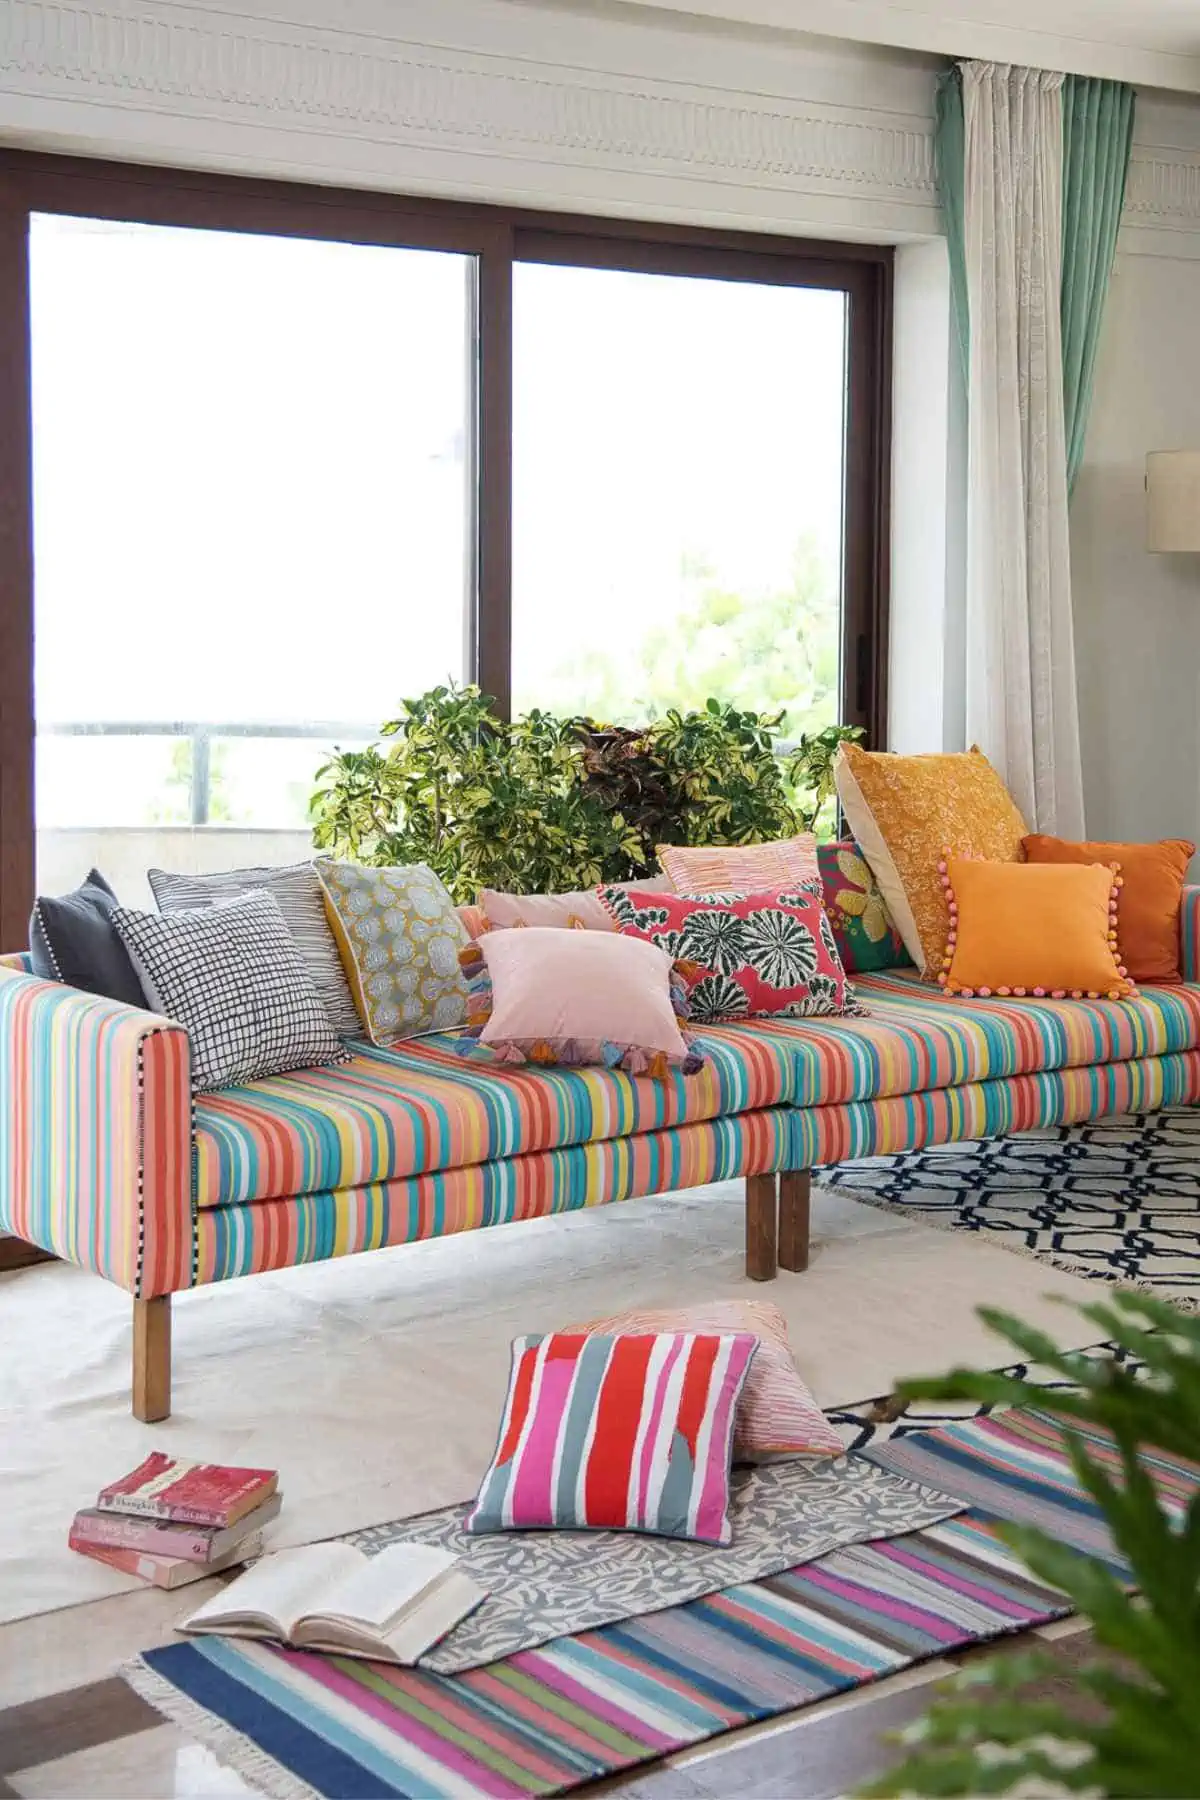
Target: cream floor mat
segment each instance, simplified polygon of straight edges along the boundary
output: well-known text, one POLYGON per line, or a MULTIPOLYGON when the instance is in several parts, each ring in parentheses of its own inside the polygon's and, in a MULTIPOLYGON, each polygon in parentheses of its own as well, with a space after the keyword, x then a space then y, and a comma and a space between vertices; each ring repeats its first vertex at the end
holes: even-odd
POLYGON ((225 1283, 174 1298, 174 1415, 161 1426, 141 1426, 129 1413, 130 1304, 126 1295, 96 1277, 63 1265, 44 1265, 0 1277, 0 1622, 119 1593, 138 1584, 66 1549, 70 1516, 154 1447, 202 1459, 279 1467, 286 1499, 272 1542, 278 1545, 316 1540, 469 1499, 491 1456, 514 1334, 586 1321, 624 1307, 749 1294, 772 1299, 787 1315, 796 1362, 823 1406, 835 1406, 887 1391, 898 1376, 942 1370, 954 1362, 996 1363, 999 1347, 973 1314, 983 1301, 1015 1310, 1070 1348, 1094 1341, 1097 1331, 1048 1297, 1096 1298, 1095 1284, 963 1235, 932 1230, 826 1192, 814 1195, 814 1247, 811 1270, 764 1286, 745 1281, 741 1184, 731 1183, 225 1283))

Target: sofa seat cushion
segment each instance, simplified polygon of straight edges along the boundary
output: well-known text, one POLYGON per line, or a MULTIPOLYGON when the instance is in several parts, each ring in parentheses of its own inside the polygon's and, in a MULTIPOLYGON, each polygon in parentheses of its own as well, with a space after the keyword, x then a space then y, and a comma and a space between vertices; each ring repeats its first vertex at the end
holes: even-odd
POLYGON ((1200 1047, 1200 985, 1149 988, 1124 1001, 950 1000, 906 970, 860 977, 855 985, 871 1016, 804 1020, 766 1019, 707 1029, 696 1037, 706 1066, 694 1076, 672 1071, 662 1080, 597 1069, 544 1069, 496 1064, 488 1051, 450 1036, 427 1037, 388 1050, 359 1043, 352 1061, 339 1067, 298 1072, 199 1098, 196 1109, 196 1195, 202 1207, 343 1189, 779 1106, 804 1107, 842 1105, 1045 1071, 1159 1056, 1200 1047))
POLYGON ((704 1034, 705 1066, 695 1075, 672 1069, 661 1079, 602 1069, 500 1064, 491 1051, 456 1034, 430 1036, 388 1048, 355 1043, 353 1060, 339 1067, 299 1072, 200 1097, 196 1106, 196 1196, 200 1207, 317 1193, 607 1139, 637 1136, 663 1128, 753 1112, 779 1104, 790 1093, 791 1046, 732 1028, 704 1034))
POLYGON ((1118 1001, 952 999, 908 969, 857 977, 856 989, 870 1016, 843 1020, 771 1021, 774 1036, 791 1044, 791 1083, 787 1103, 803 1107, 857 1102, 1064 1068, 1120 1062, 1200 1047, 1200 986, 1141 989, 1139 995, 1118 1001))

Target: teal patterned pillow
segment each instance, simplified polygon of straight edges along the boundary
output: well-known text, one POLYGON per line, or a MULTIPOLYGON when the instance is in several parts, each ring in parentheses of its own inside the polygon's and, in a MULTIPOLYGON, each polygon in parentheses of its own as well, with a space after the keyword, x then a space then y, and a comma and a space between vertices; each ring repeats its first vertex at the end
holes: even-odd
POLYGON ((823 888, 823 902, 846 973, 871 973, 911 965, 911 960, 892 921, 872 872, 854 840, 819 844, 817 853, 823 888))

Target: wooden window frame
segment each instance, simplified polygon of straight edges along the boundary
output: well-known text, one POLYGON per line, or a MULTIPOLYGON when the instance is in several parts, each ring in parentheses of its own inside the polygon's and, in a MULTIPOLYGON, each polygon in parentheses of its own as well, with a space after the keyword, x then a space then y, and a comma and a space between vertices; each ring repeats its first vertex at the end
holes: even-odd
POLYGON ((463 253, 477 258, 478 358, 475 371, 477 503, 474 549, 474 603, 465 622, 467 672, 508 712, 511 693, 512 593, 512 286, 514 262, 528 261, 840 289, 849 295, 844 540, 841 717, 864 727, 877 748, 885 744, 886 716, 892 276, 891 247, 537 212, 373 191, 352 190, 0 149, 0 950, 23 946, 34 889, 34 620, 28 231, 32 213, 54 213, 142 223, 463 253))

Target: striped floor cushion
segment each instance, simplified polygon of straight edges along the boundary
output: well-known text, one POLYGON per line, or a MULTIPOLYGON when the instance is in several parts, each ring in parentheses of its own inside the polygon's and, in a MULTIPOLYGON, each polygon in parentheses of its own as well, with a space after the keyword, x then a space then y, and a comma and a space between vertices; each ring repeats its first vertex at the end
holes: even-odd
POLYGON ((364 1045, 345 1066, 290 1074, 200 1099, 197 1106, 196 1194, 201 1208, 329 1192, 783 1106, 849 1106, 1027 1074, 1144 1059, 1200 1047, 1200 986, 1148 990, 1126 1002, 950 1001, 909 974, 893 972, 859 979, 858 991, 872 1012, 867 1018, 791 1021, 767 1020, 707 1029, 699 1038, 707 1064, 698 1074, 657 1080, 601 1070, 544 1070, 497 1065, 482 1045, 465 1057, 450 1038, 431 1036, 388 1051, 364 1045))

